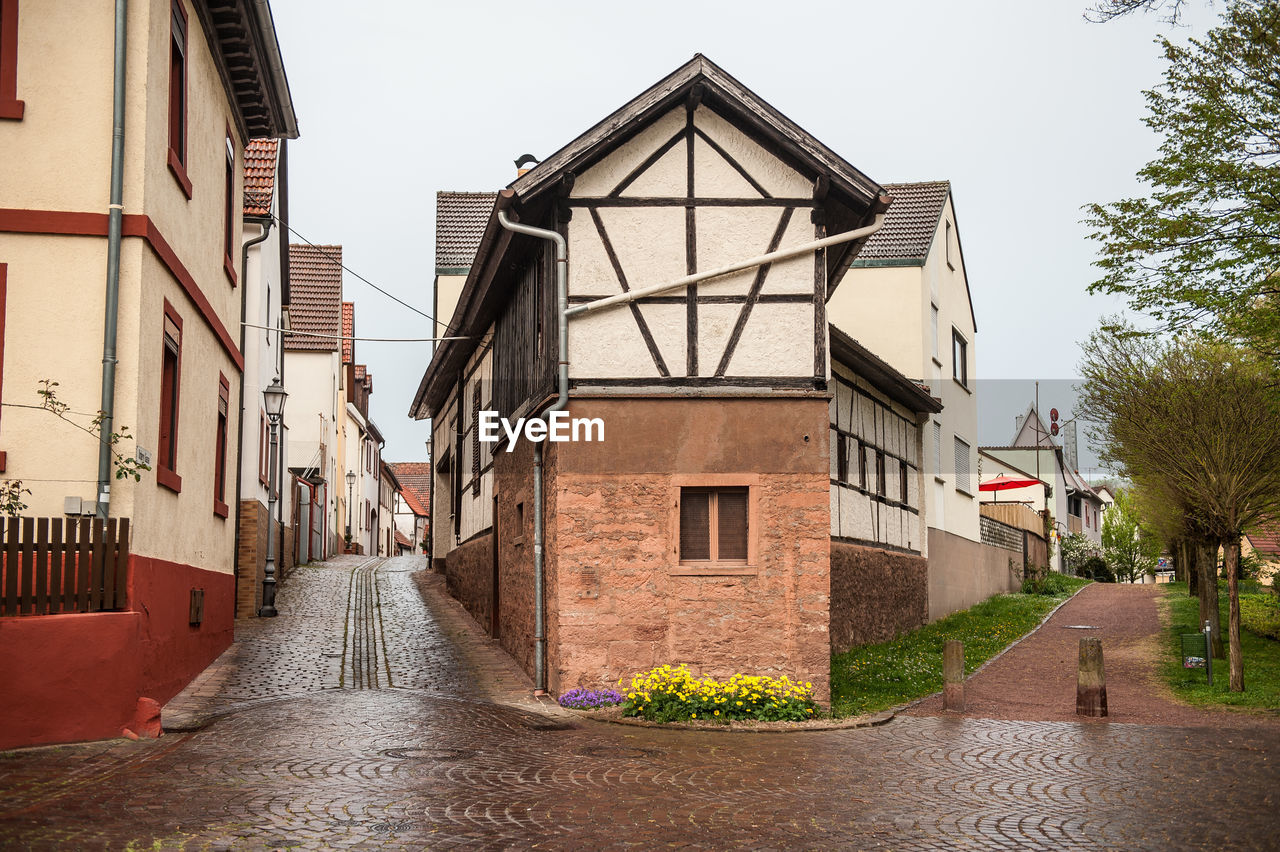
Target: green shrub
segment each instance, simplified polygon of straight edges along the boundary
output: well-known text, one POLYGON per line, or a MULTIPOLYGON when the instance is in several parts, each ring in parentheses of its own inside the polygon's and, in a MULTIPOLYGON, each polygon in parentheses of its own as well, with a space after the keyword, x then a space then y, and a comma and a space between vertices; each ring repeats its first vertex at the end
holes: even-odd
POLYGON ((1240 594, 1241 623, 1243 627, 1259 636, 1280 640, 1280 601, 1273 595, 1266 593, 1240 594))
POLYGON ((1079 577, 1103 583, 1112 583, 1116 582, 1115 574, 1108 566, 1103 558, 1095 556, 1087 559, 1082 565, 1079 571, 1079 577))
POLYGON ((1088 582, 1087 578, 1070 577, 1061 573, 1046 569, 1033 573, 1029 573, 1022 586, 1022 593, 1027 594, 1054 596, 1060 596, 1072 594, 1088 582))
POLYGON ((732 720, 801 721, 815 717, 817 708, 813 701, 811 683, 794 683, 788 679, 736 674, 724 683, 711 678, 695 678, 684 665, 676 667, 665 665, 633 676, 623 704, 623 715, 658 722, 697 720, 727 722, 732 720))

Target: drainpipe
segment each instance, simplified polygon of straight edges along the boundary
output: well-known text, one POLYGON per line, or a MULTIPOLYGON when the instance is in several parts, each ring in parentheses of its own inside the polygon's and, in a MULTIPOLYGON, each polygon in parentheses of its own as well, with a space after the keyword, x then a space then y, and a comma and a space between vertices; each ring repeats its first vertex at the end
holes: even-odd
POLYGON ((106 439, 113 433, 114 399, 118 318, 120 255, 122 235, 123 199, 123 167, 125 128, 125 96, 127 0, 116 0, 113 69, 113 118, 110 186, 107 269, 100 409, 102 413, 98 466, 97 517, 104 519, 109 516, 113 458, 111 444, 106 439))
MULTIPOLYGON (((825 238, 754 257, 715 269, 686 276, 669 282, 631 290, 625 293, 600 299, 565 309, 564 314, 571 316, 618 304, 632 302, 637 299, 696 283, 700 281, 764 265, 870 236, 880 230, 884 223, 885 213, 877 213, 871 225, 825 238)), ((889 199, 882 197, 880 202, 887 206, 889 199)))
MULTIPOLYGON (((238 419, 236 459, 236 495, 234 507, 234 539, 236 543, 236 558, 233 562, 233 574, 238 577, 240 573, 238 560, 241 525, 240 504, 243 497, 243 485, 242 466, 244 443, 245 382, 247 370, 241 376, 238 398, 239 412, 238 419)), ((246 284, 241 288, 241 318, 239 347, 242 355, 246 352, 247 334, 247 266, 249 249, 263 242, 268 238, 273 222, 270 217, 246 217, 246 221, 258 224, 262 229, 262 234, 242 244, 241 278, 246 284)), ((282 343, 282 334, 278 340, 282 343)))
MULTIPOLYGON (((497 204, 497 217, 500 225, 510 231, 553 242, 556 250, 556 282, 558 338, 558 397, 552 405, 538 416, 547 421, 551 413, 566 409, 568 404, 567 289, 567 245, 564 237, 555 231, 531 227, 513 222, 505 215, 513 197, 500 193, 497 204)), ((535 640, 535 686, 538 693, 545 693, 547 687, 545 611, 543 484, 543 441, 534 444, 534 498, 535 640)))

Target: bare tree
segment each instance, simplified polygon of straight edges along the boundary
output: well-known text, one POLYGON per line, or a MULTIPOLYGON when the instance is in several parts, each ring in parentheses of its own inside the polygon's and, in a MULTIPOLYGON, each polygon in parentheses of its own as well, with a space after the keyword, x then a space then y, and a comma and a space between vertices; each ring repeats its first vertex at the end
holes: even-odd
POLYGON ((1180 23, 1186 0, 1100 0, 1096 4, 1087 9, 1084 14, 1086 20, 1096 23, 1104 23, 1139 11, 1144 12, 1160 11, 1164 13, 1161 20, 1174 26, 1180 23))

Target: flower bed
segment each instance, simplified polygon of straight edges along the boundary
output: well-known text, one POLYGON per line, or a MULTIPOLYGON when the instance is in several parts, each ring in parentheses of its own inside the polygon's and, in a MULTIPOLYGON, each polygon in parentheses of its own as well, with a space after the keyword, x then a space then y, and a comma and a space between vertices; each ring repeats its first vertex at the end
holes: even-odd
POLYGON ((616 705, 622 703, 622 695, 613 689, 593 690, 579 687, 568 691, 559 697, 558 702, 562 707, 573 709, 599 709, 616 705))
POLYGON ((710 677, 696 679, 683 664, 677 667, 666 665, 633 676, 621 715, 659 722, 699 720, 726 722, 733 720, 802 721, 814 718, 817 708, 813 701, 812 684, 791 682, 787 677, 777 678, 736 674, 723 683, 710 677))

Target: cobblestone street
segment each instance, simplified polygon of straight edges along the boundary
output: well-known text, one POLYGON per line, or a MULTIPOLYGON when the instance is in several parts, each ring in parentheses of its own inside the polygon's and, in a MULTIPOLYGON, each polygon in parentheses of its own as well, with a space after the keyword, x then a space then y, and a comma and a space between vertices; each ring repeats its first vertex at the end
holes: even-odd
POLYGON ((348 558, 300 568, 281 589, 279 619, 240 622, 236 645, 164 711, 168 735, 156 741, 115 741, 0 754, 0 846, 7 849, 574 848, 930 849, 1035 847, 1057 849, 1280 849, 1279 726, 1264 723, 1247 730, 906 717, 877 728, 781 734, 668 731, 600 724, 540 707, 529 695, 528 681, 466 618, 429 575, 421 597, 412 573, 422 561, 348 558))

